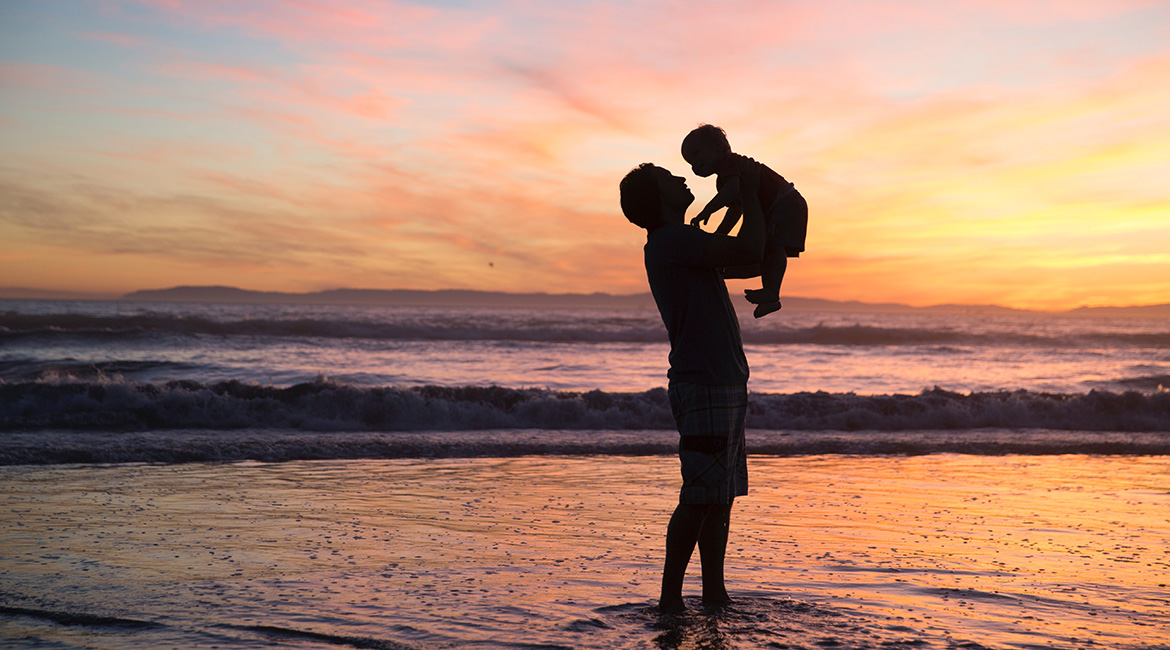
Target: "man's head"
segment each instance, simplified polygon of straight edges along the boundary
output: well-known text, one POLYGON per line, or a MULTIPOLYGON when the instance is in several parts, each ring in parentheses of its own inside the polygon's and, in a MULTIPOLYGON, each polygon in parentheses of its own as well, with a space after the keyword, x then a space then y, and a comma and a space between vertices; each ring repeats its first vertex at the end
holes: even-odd
POLYGON ((719 127, 708 124, 703 124, 690 132, 683 140, 681 150, 682 156, 692 167, 692 172, 701 177, 708 177, 717 171, 722 162, 726 160, 731 151, 725 132, 719 127))
POLYGON ((685 179, 673 175, 667 170, 649 163, 643 163, 629 172, 620 182, 620 199, 623 212, 629 221, 649 231, 653 230, 667 223, 683 223, 686 209, 694 200, 694 196, 686 185, 685 179))

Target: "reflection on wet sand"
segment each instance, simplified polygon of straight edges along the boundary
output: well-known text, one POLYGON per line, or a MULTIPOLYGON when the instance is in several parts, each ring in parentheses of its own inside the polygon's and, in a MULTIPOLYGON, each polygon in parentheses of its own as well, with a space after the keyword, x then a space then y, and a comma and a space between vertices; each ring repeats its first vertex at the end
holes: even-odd
POLYGON ((276 641, 287 647, 513 647, 530 644, 586 648, 910 647, 1149 647, 1170 629, 1170 539, 1169 459, 1155 457, 933 455, 909 457, 751 457, 752 493, 735 505, 727 570, 733 604, 717 611, 701 608, 697 581, 686 584, 689 612, 664 618, 652 610, 661 569, 661 532, 674 504, 677 470, 674 458, 553 457, 230 464, 0 467, 0 502, 7 513, 0 528, 0 638, 47 644, 104 638, 99 647, 206 645, 259 648, 276 641))

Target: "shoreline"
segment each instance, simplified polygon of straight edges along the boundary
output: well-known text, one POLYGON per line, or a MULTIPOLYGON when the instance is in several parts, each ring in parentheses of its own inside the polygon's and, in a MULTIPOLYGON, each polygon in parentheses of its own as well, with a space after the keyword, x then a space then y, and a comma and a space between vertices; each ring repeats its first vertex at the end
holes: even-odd
MULTIPOLYGON (((902 643, 930 649, 965 643, 989 647, 1156 647, 1152 631, 1170 629, 1170 597, 1163 577, 1170 568, 1170 541, 1165 538, 1170 496, 1160 478, 1170 473, 1170 459, 1158 457, 947 455, 900 457, 818 456, 749 458, 753 489, 734 509, 727 584, 736 602, 725 612, 693 611, 665 624, 648 610, 656 595, 662 539, 677 490, 677 460, 667 457, 542 457, 214 464, 0 467, 0 497, 19 517, 1 525, 4 634, 15 640, 27 633, 45 641, 90 631, 165 646, 217 643, 223 648, 248 647, 280 635, 295 647, 313 647, 324 639, 364 639, 376 647, 513 647, 518 643, 571 644, 583 648, 680 647, 696 643, 752 648, 773 641, 804 647, 830 642, 859 648, 902 643), (36 614, 98 616, 73 628, 36 614), (142 627, 118 629, 117 621, 141 621, 142 627)), ((698 558, 683 593, 695 602, 698 558)))
MULTIPOLYGON (((677 453, 678 433, 671 429, 631 430, 603 430, 511 429, 439 431, 295 431, 268 429, 213 430, 195 429, 140 431, 85 431, 49 430, 0 432, 0 466, 108 465, 146 463, 167 465, 201 463, 332 461, 549 457, 672 457, 677 453)), ((1143 432, 1040 430, 988 428, 963 430, 885 431, 784 431, 749 429, 747 433, 749 455, 760 459, 820 456, 912 457, 930 455, 1005 456, 1061 456, 1065 455, 1170 457, 1170 432, 1143 432)))

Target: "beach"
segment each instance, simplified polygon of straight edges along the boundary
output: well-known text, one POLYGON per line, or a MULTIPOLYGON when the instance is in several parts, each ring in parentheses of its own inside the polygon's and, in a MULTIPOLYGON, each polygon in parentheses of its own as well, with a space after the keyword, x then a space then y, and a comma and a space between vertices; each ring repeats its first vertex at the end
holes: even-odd
POLYGON ((751 493, 735 503, 726 570, 732 606, 706 612, 698 600, 698 557, 687 576, 688 613, 663 619, 656 612, 667 520, 679 498, 678 438, 665 389, 668 345, 660 316, 653 310, 488 308, 50 301, 0 302, 0 644, 7 648, 576 648, 612 650, 643 648, 1170 648, 1170 330, 1157 318, 1079 318, 1066 315, 794 312, 742 324, 751 369, 747 423, 751 493))
POLYGON ((12 466, 0 468, 3 502, 0 632, 7 648, 253 647, 476 648, 738 648, 907 647, 930 648, 1152 648, 1170 645, 1170 460, 1163 456, 933 454, 912 456, 751 456, 752 493, 735 504, 727 567, 732 606, 706 612, 698 601, 697 570, 687 577, 688 613, 661 619, 654 611, 666 521, 677 497, 677 460, 667 456, 532 456, 476 458, 217 463, 12 466))

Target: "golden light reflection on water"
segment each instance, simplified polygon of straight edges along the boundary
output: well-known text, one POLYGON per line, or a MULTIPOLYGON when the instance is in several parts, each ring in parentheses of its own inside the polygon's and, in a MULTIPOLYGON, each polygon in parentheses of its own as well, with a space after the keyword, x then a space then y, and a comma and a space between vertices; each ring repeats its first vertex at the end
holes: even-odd
MULTIPOLYGON (((640 647, 658 632, 631 618, 656 597, 665 526, 677 489, 677 460, 670 458, 528 458, 214 465, 0 468, 5 519, 0 531, 2 592, 9 604, 30 599, 83 611, 128 612, 135 618, 172 621, 184 629, 257 626, 420 643, 557 642, 571 629, 578 647, 640 647)), ((728 566, 729 587, 757 632, 719 632, 727 647, 751 647, 753 635, 812 645, 826 640, 826 626, 846 615, 854 632, 835 631, 837 641, 914 638, 930 647, 961 641, 1000 647, 1036 644, 1050 648, 1149 643, 1170 626, 1170 538, 1170 459, 1151 457, 1002 457, 938 455, 897 458, 830 456, 751 459, 752 493, 736 504, 728 566), (792 621, 796 604, 812 617, 803 628, 792 621)), ((686 590, 698 594, 696 561, 686 590)))
POLYGON ((1170 611, 1170 463, 1161 458, 1025 457, 946 456, 897 458, 816 457, 789 459, 757 459, 754 498, 743 500, 739 533, 773 586, 814 599, 821 593, 846 604, 940 630, 973 629, 987 635, 982 641, 1023 644, 1046 640, 1154 640, 1141 621, 1149 613, 1170 611))

